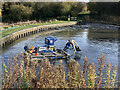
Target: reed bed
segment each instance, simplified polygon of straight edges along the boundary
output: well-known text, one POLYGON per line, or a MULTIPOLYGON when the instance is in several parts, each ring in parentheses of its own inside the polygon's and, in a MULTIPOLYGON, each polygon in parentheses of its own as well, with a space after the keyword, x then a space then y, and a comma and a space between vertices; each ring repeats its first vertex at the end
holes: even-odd
POLYGON ((117 66, 112 66, 109 62, 106 66, 105 63, 106 59, 104 55, 102 53, 99 57, 98 60, 97 60, 99 64, 97 72, 96 71, 95 69, 97 68, 92 61, 92 63, 89 63, 87 57, 85 57, 84 61, 83 59, 84 65, 80 65, 77 61, 73 60, 71 60, 68 62, 67 63, 67 68, 68 68, 67 73, 66 75, 66 70, 64 65, 62 65, 62 61, 61 59, 57 65, 51 64, 49 60, 47 59, 42 60, 39 64, 37 61, 31 61, 30 56, 30 55, 26 53, 25 56, 22 52, 19 56, 18 54, 13 60, 14 60, 13 64, 12 62, 9 67, 4 63, 3 64, 2 87, 3 89, 10 88, 93 88, 117 88, 119 87, 115 85, 117 72, 117 66), (103 69, 107 71, 106 72, 104 76, 103 75, 103 69), (100 84, 105 83, 102 85, 100 84))

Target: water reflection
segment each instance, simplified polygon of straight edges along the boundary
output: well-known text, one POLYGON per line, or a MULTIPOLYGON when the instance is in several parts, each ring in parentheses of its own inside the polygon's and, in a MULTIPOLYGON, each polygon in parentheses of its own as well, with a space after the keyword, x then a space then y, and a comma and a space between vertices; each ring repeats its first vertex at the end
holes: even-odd
POLYGON ((92 40, 117 40, 118 38, 118 31, 116 30, 89 30, 88 33, 88 38, 92 40))

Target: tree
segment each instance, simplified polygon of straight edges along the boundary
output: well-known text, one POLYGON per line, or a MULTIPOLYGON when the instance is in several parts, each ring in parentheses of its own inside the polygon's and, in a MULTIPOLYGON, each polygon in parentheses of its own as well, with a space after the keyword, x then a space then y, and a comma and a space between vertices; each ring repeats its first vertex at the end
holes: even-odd
POLYGON ((5 2, 3 5, 3 12, 2 10, 3 17, 3 21, 8 21, 6 22, 11 21, 15 22, 19 21, 34 20, 45 20, 53 18, 62 17, 60 16, 67 17, 69 15, 73 16, 77 16, 78 13, 81 12, 86 5, 85 3, 77 2, 46 2, 48 3, 44 2, 38 2, 40 3, 36 2, 14 2, 8 3, 10 2, 5 2))
POLYGON ((114 16, 118 16, 118 15, 120 8, 119 8, 120 6, 120 2, 89 2, 88 4, 88 8, 92 13, 96 13, 101 16, 107 15, 108 16, 113 15, 114 16))
POLYGON ((70 2, 62 2, 61 5, 62 7, 61 12, 62 10, 62 15, 65 15, 66 16, 70 14, 71 7, 70 2))
POLYGON ((16 5, 12 5, 11 4, 10 9, 9 13, 10 11, 9 16, 12 20, 13 18, 13 21, 19 21, 26 20, 30 19, 31 16, 33 11, 32 7, 27 7, 21 4, 22 5, 18 5, 14 4, 16 5))
POLYGON ((77 16, 79 12, 83 11, 85 9, 86 5, 86 3, 77 2, 73 2, 75 3, 72 3, 71 8, 71 15, 73 16, 77 16))

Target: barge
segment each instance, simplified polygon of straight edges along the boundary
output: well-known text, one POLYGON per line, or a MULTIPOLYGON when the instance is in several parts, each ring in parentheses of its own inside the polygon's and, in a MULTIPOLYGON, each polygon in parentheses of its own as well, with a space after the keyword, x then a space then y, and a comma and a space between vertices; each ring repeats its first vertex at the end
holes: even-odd
POLYGON ((30 49, 26 46, 24 48, 27 54, 28 53, 29 53, 32 61, 37 60, 43 60, 45 58, 51 60, 65 59, 69 59, 71 55, 67 52, 67 48, 68 50, 70 46, 70 44, 72 44, 72 46, 74 50, 75 53, 77 49, 78 52, 79 51, 81 50, 78 50, 78 47, 79 47, 75 41, 73 40, 71 41, 73 42, 69 44, 69 42, 68 42, 63 50, 61 49, 55 49, 54 45, 55 41, 56 41, 58 40, 52 37, 46 37, 45 40, 45 45, 44 46, 36 47, 34 49, 33 45, 30 49), (77 46, 76 48, 76 46, 72 43, 75 43, 77 46))

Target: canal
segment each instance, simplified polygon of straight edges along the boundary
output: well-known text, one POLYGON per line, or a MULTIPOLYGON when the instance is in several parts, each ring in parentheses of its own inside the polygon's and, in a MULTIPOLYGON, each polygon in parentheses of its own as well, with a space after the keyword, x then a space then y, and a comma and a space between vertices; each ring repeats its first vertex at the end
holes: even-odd
POLYGON ((59 32, 50 33, 46 34, 47 33, 42 34, 40 33, 35 35, 24 37, 26 38, 22 38, 16 41, 12 44, 8 46, 7 47, 2 49, 2 55, 6 63, 9 57, 10 58, 11 55, 12 57, 21 52, 24 52, 24 47, 27 43, 28 46, 39 46, 44 45, 44 38, 47 37, 51 36, 56 38, 58 39, 55 43, 55 48, 58 48, 63 49, 66 43, 69 39, 71 40, 75 40, 78 44, 80 47, 82 51, 82 55, 80 60, 77 60, 81 65, 83 61, 83 58, 87 55, 89 62, 94 62, 96 66, 97 65, 98 65, 97 59, 101 54, 102 52, 105 56, 106 55, 107 60, 106 63, 110 62, 113 65, 118 65, 118 29, 114 27, 108 26, 110 25, 96 24, 89 24, 85 25, 81 25, 83 26, 77 25, 67 27, 63 27, 58 30, 59 32), (59 31, 61 29, 65 29, 62 31, 59 31))
MULTIPOLYGON (((98 62, 97 60, 98 58, 101 54, 102 52, 106 57, 107 58, 106 65, 109 61, 112 65, 114 65, 118 66, 118 56, 119 50, 118 52, 119 47, 118 46, 120 45, 119 42, 118 32, 119 30, 115 27, 110 25, 96 24, 87 24, 85 25, 76 25, 64 27, 59 28, 56 30, 52 31, 48 31, 29 36, 22 38, 19 39, 10 45, 9 45, 2 49, 2 53, 1 53, 3 61, 7 64, 8 60, 10 60, 10 58, 16 56, 16 54, 20 54, 20 52, 24 52, 24 47, 25 45, 32 46, 37 47, 35 46, 40 46, 44 45, 45 40, 44 42, 45 37, 52 37, 50 36, 57 38, 57 40, 55 43, 55 48, 63 49, 65 45, 68 40, 75 40, 78 44, 80 47, 82 53, 81 58, 82 59, 76 59, 80 65, 83 65, 83 60, 86 55, 90 64, 90 62, 94 62, 95 66, 98 67, 98 62)), ((67 66, 66 65, 66 60, 63 60, 63 65, 67 66)), ((58 61, 53 61, 56 63, 58 63, 58 61)), ((2 61, 1 62, 2 64, 2 61)))

